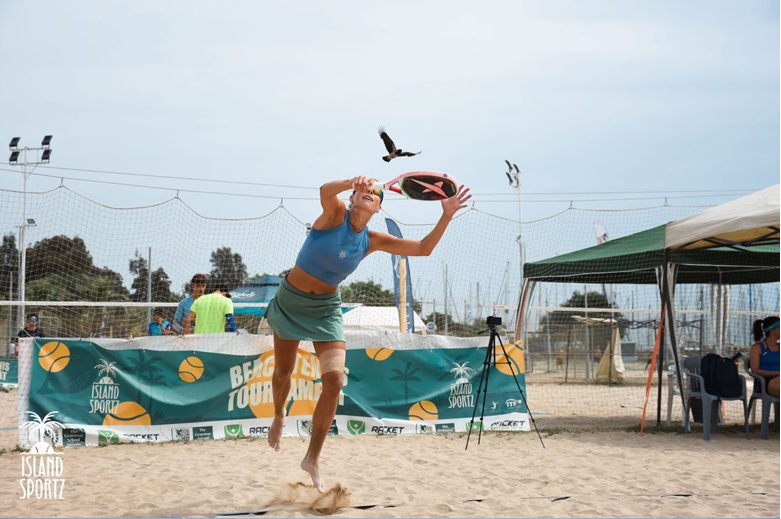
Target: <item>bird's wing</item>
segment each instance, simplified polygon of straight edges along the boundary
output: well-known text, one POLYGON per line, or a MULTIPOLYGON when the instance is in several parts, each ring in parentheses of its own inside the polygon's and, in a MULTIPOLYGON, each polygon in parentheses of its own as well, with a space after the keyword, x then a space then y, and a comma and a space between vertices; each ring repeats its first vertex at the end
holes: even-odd
POLYGON ((385 131, 383 127, 378 128, 378 132, 388 152, 392 154, 396 151, 396 147, 394 143, 385 131))
POLYGON ((408 157, 410 156, 414 156, 421 153, 422 151, 417 152, 413 152, 403 151, 399 153, 399 156, 404 156, 408 157))
POLYGON ((507 175, 510 185, 514 184, 513 183, 513 179, 510 174, 511 173, 505 172, 506 176, 507 175))
POLYGON ((513 166, 516 172, 516 173, 520 174, 519 169, 517 165, 513 163, 513 166))
POLYGON ((508 171, 511 172, 512 172, 512 168, 510 163, 509 161, 505 159, 505 161, 508 167, 508 171))

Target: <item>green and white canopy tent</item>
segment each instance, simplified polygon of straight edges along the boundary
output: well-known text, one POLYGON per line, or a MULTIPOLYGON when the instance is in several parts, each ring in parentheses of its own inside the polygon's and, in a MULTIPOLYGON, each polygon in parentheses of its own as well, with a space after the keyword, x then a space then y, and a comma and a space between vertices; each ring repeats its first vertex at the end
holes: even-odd
MULTIPOLYGON (((710 209, 686 218, 581 250, 524 265, 524 281, 518 309, 516 337, 520 336, 527 308, 536 284, 540 282, 561 283, 652 284, 659 287, 661 301, 669 323, 674 323, 673 295, 676 284, 695 283, 723 285, 780 282, 779 234, 781 209, 779 205, 779 184, 710 209)), ((680 374, 674 325, 667 329, 678 374, 680 374)), ((659 393, 661 398, 661 372, 659 393)))

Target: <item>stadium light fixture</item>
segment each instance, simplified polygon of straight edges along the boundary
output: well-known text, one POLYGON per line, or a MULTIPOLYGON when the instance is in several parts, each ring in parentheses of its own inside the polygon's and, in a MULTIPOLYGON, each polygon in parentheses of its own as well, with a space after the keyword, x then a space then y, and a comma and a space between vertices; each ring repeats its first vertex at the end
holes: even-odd
POLYGON ((37 165, 49 163, 52 151, 51 146, 52 135, 45 135, 41 142, 41 146, 32 148, 25 147, 19 148, 20 137, 13 137, 8 145, 12 152, 8 162, 14 165, 20 166, 23 177, 22 223, 19 227, 20 260, 18 274, 19 309, 18 318, 20 328, 24 326, 26 287, 26 240, 25 236, 27 227, 36 227, 35 219, 27 218, 27 179, 37 165), (34 155, 27 153, 32 151, 34 155))

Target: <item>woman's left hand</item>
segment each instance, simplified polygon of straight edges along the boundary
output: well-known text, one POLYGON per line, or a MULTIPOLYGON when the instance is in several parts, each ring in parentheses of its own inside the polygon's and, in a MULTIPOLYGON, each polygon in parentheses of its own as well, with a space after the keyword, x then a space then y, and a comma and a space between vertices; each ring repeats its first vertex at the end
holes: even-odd
POLYGON ((443 214, 449 218, 452 218, 458 210, 468 207, 466 203, 472 196, 469 192, 469 189, 462 184, 455 195, 450 198, 442 200, 441 203, 443 211, 443 214))

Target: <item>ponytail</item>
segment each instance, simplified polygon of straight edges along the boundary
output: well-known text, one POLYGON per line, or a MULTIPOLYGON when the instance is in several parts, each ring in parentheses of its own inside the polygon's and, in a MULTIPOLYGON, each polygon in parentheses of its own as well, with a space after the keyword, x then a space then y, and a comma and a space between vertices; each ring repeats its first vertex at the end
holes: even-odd
POLYGON ((758 319, 754 321, 752 328, 753 336, 755 342, 759 341, 764 337, 764 333, 762 325, 763 325, 763 319, 758 319))

